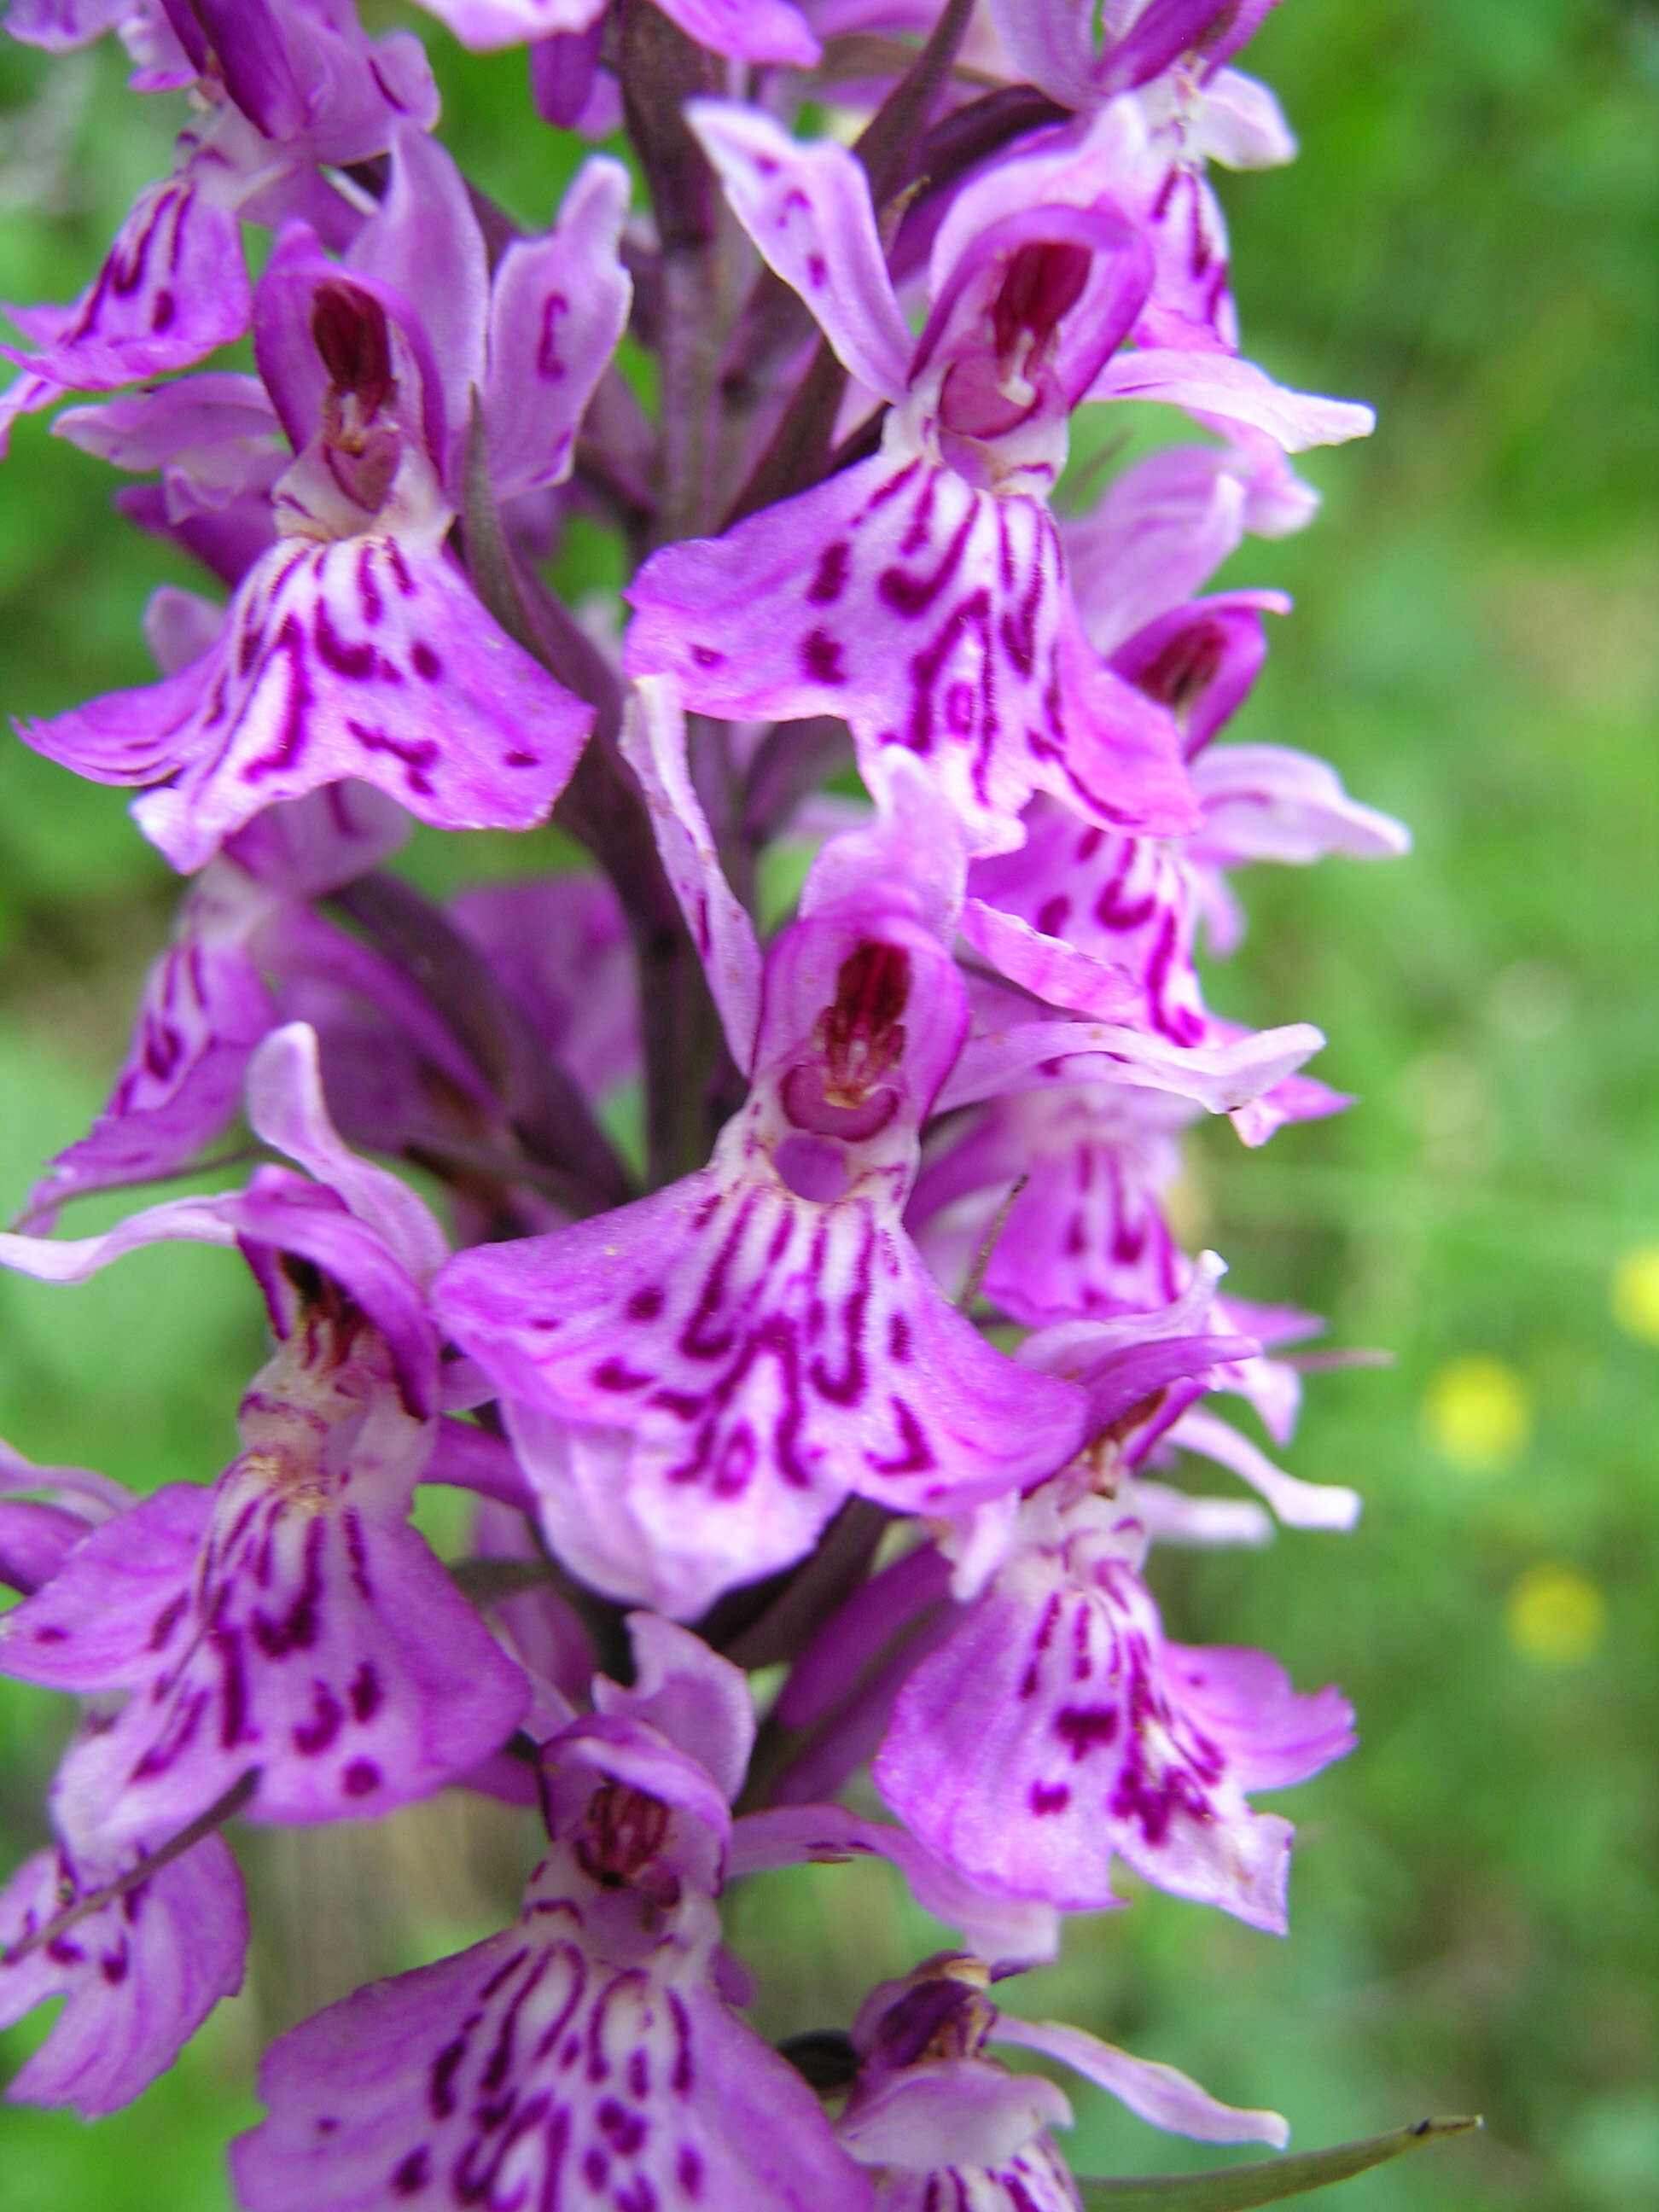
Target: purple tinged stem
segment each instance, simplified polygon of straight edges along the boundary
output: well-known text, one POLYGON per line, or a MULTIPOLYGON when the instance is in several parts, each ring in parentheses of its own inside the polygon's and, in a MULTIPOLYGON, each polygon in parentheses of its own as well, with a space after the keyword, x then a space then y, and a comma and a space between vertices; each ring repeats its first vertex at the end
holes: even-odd
POLYGON ((621 696, 616 677, 591 639, 515 556, 501 523, 488 474, 485 425, 475 402, 466 460, 464 530, 470 576, 483 603, 505 629, 562 683, 597 708, 595 728, 556 808, 556 820, 593 854, 611 878, 629 921, 639 968, 646 1075, 648 1182, 654 1188, 703 1164, 717 1127, 741 1096, 702 966, 660 861, 642 793, 620 755, 621 696))
POLYGON ((531 1026, 499 987, 481 955, 440 909, 400 878, 377 872, 343 888, 329 902, 420 986, 504 1104, 528 1158, 573 1180, 590 1212, 625 1201, 631 1194, 629 1175, 570 1077, 548 1054, 531 1026))

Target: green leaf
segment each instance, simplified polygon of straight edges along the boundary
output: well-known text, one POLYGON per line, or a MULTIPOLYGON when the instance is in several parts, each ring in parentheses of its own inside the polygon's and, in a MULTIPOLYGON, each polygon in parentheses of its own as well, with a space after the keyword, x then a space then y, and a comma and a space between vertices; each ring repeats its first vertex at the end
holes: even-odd
POLYGON ((1484 2124, 1479 2117, 1433 2118, 1376 2137, 1310 2152, 1197 2174, 1115 2179, 1079 2179, 1078 2185, 1088 2212, 1244 2212, 1338 2182, 1437 2141, 1479 2130, 1484 2124))

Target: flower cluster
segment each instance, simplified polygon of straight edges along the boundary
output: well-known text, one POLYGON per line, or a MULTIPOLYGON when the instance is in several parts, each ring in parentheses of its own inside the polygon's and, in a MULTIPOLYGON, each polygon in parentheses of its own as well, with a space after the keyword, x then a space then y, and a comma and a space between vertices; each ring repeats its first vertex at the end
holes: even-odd
POLYGON ((1221 735, 1257 675, 1278 592, 1203 588, 1243 538, 1297 529, 1316 504, 1287 456, 1369 428, 1364 408, 1284 389, 1242 355, 1210 163, 1268 165, 1294 150, 1272 94, 1231 64, 1271 1, 925 0, 424 0, 465 44, 525 46, 548 131, 626 141, 586 155, 544 229, 524 234, 456 169, 420 41, 366 34, 349 0, 11 0, 10 33, 54 49, 118 33, 144 91, 188 94, 173 174, 144 191, 80 300, 24 310, 3 421, 80 393, 53 429, 137 478, 116 505, 200 563, 219 595, 158 591, 146 620, 159 679, 21 728, 27 744, 86 778, 132 787, 137 825, 189 882, 106 1112, 47 1167, 0 1261, 65 1285, 157 1238, 235 1246, 266 1303, 272 1335, 224 1473, 137 1498, 106 1476, 0 1456, 0 1670, 82 1701, 49 1805, 52 1838, 0 1893, 0 2021, 67 2000, 11 2094, 102 2114, 136 2095, 240 1979, 248 1929, 227 1822, 364 1820, 450 1788, 535 1807, 548 1838, 514 1925, 469 1952, 356 1994, 280 2039, 259 2076, 269 2116, 232 2154, 249 2212, 543 2204, 644 2212, 1061 2212, 1080 2202, 1055 2137, 1066 2097, 994 2050, 1044 2053, 1159 2126, 1212 2141, 1284 2141, 1276 2114, 1228 2108, 1170 2067, 1001 2008, 1003 1984, 1057 1950, 1062 1915, 1114 1905, 1113 1869, 1282 1931, 1291 1826, 1250 1798, 1312 1776, 1352 1741, 1340 1694, 1297 1692, 1266 1654, 1171 1642, 1147 1579, 1153 1546, 1261 1543, 1272 1523, 1346 1528, 1358 1501, 1290 1478, 1215 1408, 1238 1395, 1285 1441, 1308 1317, 1223 1295, 1219 1260, 1183 1249, 1168 1207, 1187 1123, 1226 1113, 1246 1145, 1347 1103, 1305 1073, 1316 1030, 1247 1030, 1209 1012, 1194 960, 1238 939, 1235 866, 1401 852, 1406 836, 1304 753, 1221 735), (743 2019, 749 1978, 720 1942, 721 1893, 750 1872, 860 1854, 887 1859, 962 1945, 873 1990, 854 2018, 775 2051, 743 2019), (594 863, 432 902, 386 866, 408 828, 525 830, 554 817, 594 863), (243 1116, 258 1159, 242 1188, 144 1206, 100 1237, 57 1234, 66 1206, 186 1171, 243 1116), (544 580, 575 514, 615 530, 632 568, 623 609, 568 608, 544 580), (1187 434, 1065 479, 1074 411, 1154 401, 1187 434), (420 1484, 475 1493, 477 1572, 440 1560, 410 1522, 420 1484), (1199 1456, 1260 1493, 1208 1498, 1176 1479, 1199 1456), (253 373, 210 363, 250 335, 253 373))

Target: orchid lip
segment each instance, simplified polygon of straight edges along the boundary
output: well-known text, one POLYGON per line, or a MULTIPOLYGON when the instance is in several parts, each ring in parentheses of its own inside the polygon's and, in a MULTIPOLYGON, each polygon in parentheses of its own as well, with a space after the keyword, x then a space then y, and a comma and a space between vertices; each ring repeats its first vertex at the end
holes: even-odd
POLYGON ((853 1143, 870 1140, 886 1128, 901 1109, 900 1091, 886 1085, 860 1099, 837 1098, 821 1066, 805 1062, 790 1069, 784 1078, 779 1095, 785 1115, 797 1129, 853 1143))

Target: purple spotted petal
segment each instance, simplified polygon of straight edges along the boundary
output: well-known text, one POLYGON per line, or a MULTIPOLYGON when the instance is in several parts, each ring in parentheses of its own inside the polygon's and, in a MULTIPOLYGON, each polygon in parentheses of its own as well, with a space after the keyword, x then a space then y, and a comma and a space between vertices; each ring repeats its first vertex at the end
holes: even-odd
POLYGON ((1106 654, 1157 617, 1192 598, 1244 538, 1249 505, 1244 456, 1229 447, 1177 447, 1151 454, 1116 477, 1090 514, 1062 520, 1060 529, 1075 599, 1086 633, 1097 649, 1106 654))
POLYGON ((0 1620, 0 1673, 84 1695, 135 1687, 155 1674, 158 1653, 182 1615, 211 1510, 210 1492, 191 1485, 172 1485, 130 1506, 95 1529, 46 1586, 0 1620))
POLYGON ((266 903, 252 887, 227 870, 216 885, 204 879, 181 915, 179 940, 152 968, 145 987, 128 1056, 106 1108, 88 1134, 59 1153, 29 1195, 23 1225, 45 1230, 63 1204, 83 1194, 152 1181, 177 1172, 229 1125, 237 1112, 249 1054, 276 1019, 275 1006, 245 942, 266 903))
POLYGON ((1018 851, 983 859, 970 871, 963 932, 1010 981, 1049 1002, 1109 1021, 1127 1021, 1177 1046, 1194 1046, 1207 1039, 1210 1026, 1191 954, 1197 914, 1179 852, 1159 841, 1116 836, 1044 799, 1026 811, 1026 842, 1018 851))
POLYGON ((936 2059, 911 2067, 871 2069, 850 2096, 836 2131, 848 2149, 865 2164, 884 2171, 878 2201, 881 2212, 924 2212, 931 2196, 934 2209, 953 2203, 983 2212, 1024 2212, 1026 2203, 1073 2212, 1079 2200, 1069 2186, 1058 2193, 1043 2191, 1023 2203, 1014 2189, 1033 2166, 1042 2172, 1048 2128, 1072 2124, 1072 2106, 1058 2087, 1038 2075, 1012 2075, 976 2057, 936 2059))
POLYGON ((1081 2212, 1081 2202, 1064 2155, 1050 2136, 1042 2132, 994 2168, 948 2166, 917 2172, 893 2166, 883 2172, 877 2185, 877 2212, 934 2212, 941 2203, 966 2205, 970 2212, 1081 2212))
POLYGON ((1035 789, 1049 790, 1098 823, 1176 835, 1195 825, 1174 726, 1166 714, 1103 666, 1082 638, 1066 592, 1055 525, 1037 501, 975 490, 954 471, 882 454, 740 524, 721 538, 664 548, 638 574, 627 592, 638 611, 626 644, 630 671, 673 672, 689 707, 744 718, 841 715, 851 725, 866 783, 883 799, 890 747, 919 753, 966 823, 975 850, 1003 851, 1020 842, 1017 817, 1035 789))
MULTIPOLYGON (((11 1965, 0 1957, 0 2027, 8 2027, 48 1997, 67 1999, 48 2037, 11 2081, 6 2094, 14 2100, 76 2108, 85 2118, 102 2116, 128 2103, 167 2068, 219 1999, 240 1989, 248 1932, 240 1874, 223 1839, 210 1835, 148 1881, 82 1918, 53 1940, 11 1965)), ((15 1944, 54 1917, 79 1893, 100 1885, 58 1849, 39 1852, 21 1867, 0 1897, 0 1949, 15 1944)))
POLYGON ((470 2206, 650 2207, 670 2212, 871 2212, 869 2182, 835 2143, 817 2100, 795 2072, 737 2020, 711 1985, 718 1929, 711 1906, 693 1891, 649 1929, 629 1893, 605 1890, 562 1848, 533 1876, 518 1925, 457 1957, 361 1991, 282 2038, 265 2057, 258 2084, 271 2116, 231 2153, 239 2198, 249 2212, 368 2212, 405 2202, 427 2212, 470 2206))
MULTIPOLYGON (((145 1671, 113 1725, 75 1747, 60 1772, 56 1801, 68 1826, 116 1842, 175 1832, 208 1809, 252 1769, 259 1774, 252 1816, 292 1821, 375 1815, 431 1792, 498 1748, 527 1705, 526 1685, 403 1516, 424 1454, 424 1435, 401 1412, 386 1367, 359 1358, 336 1382, 301 1370, 286 1348, 244 1402, 245 1451, 212 1492, 210 1516, 192 1578, 158 1613, 132 1616, 145 1671)), ((142 1508, 98 1532, 33 1604, 47 1626, 76 1600, 82 1609, 118 1602, 149 1526, 142 1508)), ((52 1647, 59 1685, 81 1670, 52 1647)))
POLYGON ((34 1500, 0 1497, 0 1584, 27 1597, 58 1572, 70 1552, 85 1538, 90 1524, 76 1513, 57 1505, 34 1500))
POLYGON ((544 818, 564 785, 592 721, 592 709, 565 691, 495 626, 435 541, 416 544, 387 536, 319 544, 291 538, 271 547, 240 589, 221 641, 204 659, 149 688, 111 695, 21 732, 36 750, 98 782, 153 785, 133 805, 140 825, 181 872, 202 867, 223 842, 270 805, 353 776, 384 790, 420 818, 444 828, 527 827, 544 818))
POLYGON ((1171 1644, 1165 1648, 1170 1678, 1179 1683, 1181 1701, 1225 1752, 1243 1790, 1270 1790, 1298 1784, 1353 1748, 1355 1741, 1352 1706, 1334 1686, 1306 1696, 1293 1692, 1285 1670, 1269 1655, 1252 1650, 1210 1647, 1194 1649, 1171 1644))
POLYGON ((1220 2142, 1264 2142, 1281 2149, 1289 2139, 1288 2125, 1277 2112, 1231 2107, 1212 2098, 1188 2076, 1168 2065, 1137 2057, 1080 2030, 1054 2022, 1030 2022, 1002 2012, 991 2034, 991 2041, 1042 2053, 1107 2089, 1150 2124, 1198 2140, 1220 2142))
POLYGON ((617 253, 631 188, 628 172, 616 161, 595 155, 583 167, 567 193, 556 228, 544 238, 514 240, 501 258, 490 296, 487 374, 482 394, 491 478, 497 497, 503 500, 565 480, 572 466, 575 439, 584 410, 626 327, 633 286, 617 253))
POLYGON ((951 1285, 966 1272, 1018 1182, 1024 1177, 985 1273, 985 1294, 1011 1316, 1033 1328, 1073 1316, 1146 1311, 1168 1303, 1180 1291, 1185 1262, 1164 1217, 1161 1198, 1182 1171, 1177 1139, 1192 1109, 1152 1091, 1092 1085, 1003 1099, 971 1122, 955 1146, 941 1151, 920 1177, 907 1218, 937 1274, 951 1285))
POLYGON ((829 138, 802 143, 756 109, 723 101, 690 102, 687 118, 720 177, 732 210, 773 270, 805 301, 842 364, 864 386, 888 400, 900 400, 907 391, 913 340, 889 276, 863 167, 846 148, 829 138))
MULTIPOLYGON (((542 1238, 461 1253, 440 1275, 434 1303, 446 1328, 516 1405, 563 1424, 600 1425, 632 1440, 610 1457, 628 1511, 659 1560, 654 1588, 611 1589, 690 1618, 726 1589, 799 1559, 849 1489, 910 1512, 1021 1486, 1064 1461, 1081 1411, 1066 1385, 1010 1393, 1007 1363, 940 1297, 910 1245, 872 1199, 817 1204, 771 1179, 730 1186, 709 1169, 633 1206, 542 1238)), ((515 1425, 521 1455, 544 1496, 559 1482, 557 1468, 533 1453, 538 1436, 515 1425)), ((603 1507, 604 1484, 592 1480, 553 1510, 586 1515, 603 1507)))
MULTIPOLYGON (((1291 1830, 1287 1821, 1252 1813, 1243 1796, 1252 1775, 1245 1722, 1236 1736, 1210 1733, 1206 1709, 1186 1699, 1187 1668, 1169 1666, 1156 1607, 1112 1534, 1089 1538, 1074 1530, 1059 1548, 1033 1547, 1014 1559, 947 1644, 925 1659, 899 1698, 873 1772, 883 1796, 915 1834, 970 1879, 1013 1895, 1042 1898, 1067 1911, 1112 1903, 1110 1866, 1115 1853, 1154 1885, 1228 1910, 1252 1924, 1282 1933, 1291 1830)), ((1318 1699, 1296 1701, 1316 1735, 1325 1715, 1318 1699)), ((1272 1742, 1285 1734, 1285 1714, 1270 1709, 1263 1719, 1272 1742)))
POLYGON ((118 233, 100 275, 76 302, 60 310, 33 310, 28 325, 35 350, 0 348, 25 374, 0 399, 0 450, 15 413, 46 407, 70 390, 109 390, 196 363, 217 347, 238 339, 248 328, 252 301, 236 216, 199 188, 191 175, 180 174, 145 188, 118 233))

